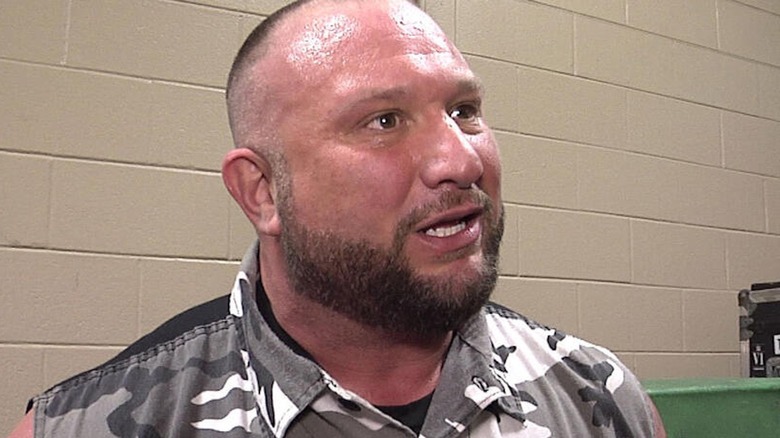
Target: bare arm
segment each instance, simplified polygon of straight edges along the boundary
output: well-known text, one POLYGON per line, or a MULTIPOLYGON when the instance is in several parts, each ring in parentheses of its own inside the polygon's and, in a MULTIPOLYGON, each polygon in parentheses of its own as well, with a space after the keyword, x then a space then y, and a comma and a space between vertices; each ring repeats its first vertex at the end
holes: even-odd
POLYGON ((25 416, 22 420, 17 426, 10 434, 9 438, 33 438, 34 434, 33 428, 34 424, 34 410, 30 410, 25 416))

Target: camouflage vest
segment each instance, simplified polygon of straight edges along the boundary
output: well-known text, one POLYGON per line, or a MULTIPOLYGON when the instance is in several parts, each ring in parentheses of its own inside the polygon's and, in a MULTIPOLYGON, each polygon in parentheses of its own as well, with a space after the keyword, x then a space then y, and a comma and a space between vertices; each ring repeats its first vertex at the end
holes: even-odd
MULTIPOLYGON (((179 315, 102 366, 69 379, 34 399, 35 437, 189 437, 357 437, 416 437, 409 429, 344 388, 310 360, 295 353, 275 335, 261 315, 254 300, 257 271, 256 245, 248 252, 230 295, 179 315)), ((652 418, 639 383, 611 352, 535 323, 505 308, 490 304, 455 336, 419 437, 652 437, 652 418)))

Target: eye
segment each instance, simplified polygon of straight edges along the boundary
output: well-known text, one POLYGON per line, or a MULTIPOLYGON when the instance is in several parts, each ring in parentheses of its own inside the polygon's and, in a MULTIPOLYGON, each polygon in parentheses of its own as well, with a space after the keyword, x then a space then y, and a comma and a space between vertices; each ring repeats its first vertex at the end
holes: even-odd
POLYGON ((392 112, 388 112, 379 115, 370 120, 366 126, 371 129, 382 130, 389 130, 397 127, 401 122, 399 114, 392 112))
POLYGON ((450 117, 454 120, 460 123, 465 122, 471 123, 475 123, 481 115, 478 105, 471 103, 467 103, 465 104, 461 104, 455 107, 450 113, 450 117))

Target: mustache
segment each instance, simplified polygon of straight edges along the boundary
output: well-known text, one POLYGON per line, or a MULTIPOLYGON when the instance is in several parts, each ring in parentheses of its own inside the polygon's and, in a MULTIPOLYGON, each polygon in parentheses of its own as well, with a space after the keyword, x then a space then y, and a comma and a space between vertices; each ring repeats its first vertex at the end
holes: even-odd
POLYGON ((401 220, 397 228, 396 235, 396 242, 402 241, 405 236, 414 232, 416 226, 419 222, 432 215, 466 204, 472 204, 478 206, 483 209, 483 215, 489 217, 493 217, 495 211, 495 207, 490 197, 483 191, 475 186, 465 190, 448 190, 443 192, 434 200, 416 207, 401 220))

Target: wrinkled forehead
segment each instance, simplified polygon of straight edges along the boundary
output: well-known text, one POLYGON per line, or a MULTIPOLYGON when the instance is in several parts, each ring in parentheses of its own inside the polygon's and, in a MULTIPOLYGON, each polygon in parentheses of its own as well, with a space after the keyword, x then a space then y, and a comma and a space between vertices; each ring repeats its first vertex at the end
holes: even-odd
POLYGON ((308 69, 320 70, 319 74, 326 73, 320 69, 329 70, 347 65, 368 62, 373 58, 389 54, 407 54, 411 56, 441 53, 451 55, 456 51, 435 22, 424 12, 403 0, 385 2, 377 1, 326 2, 313 4, 286 22, 279 30, 277 37, 285 43, 280 46, 280 59, 287 67, 305 75, 308 69))

